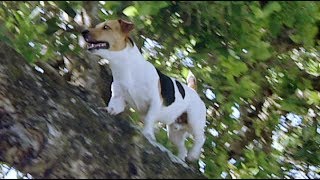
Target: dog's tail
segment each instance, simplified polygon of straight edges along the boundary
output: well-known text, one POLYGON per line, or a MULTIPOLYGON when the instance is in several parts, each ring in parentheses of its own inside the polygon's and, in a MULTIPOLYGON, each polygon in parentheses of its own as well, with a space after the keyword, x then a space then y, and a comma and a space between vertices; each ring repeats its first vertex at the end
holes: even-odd
POLYGON ((189 70, 189 72, 187 78, 187 85, 196 91, 197 89, 197 83, 196 78, 193 73, 189 70))

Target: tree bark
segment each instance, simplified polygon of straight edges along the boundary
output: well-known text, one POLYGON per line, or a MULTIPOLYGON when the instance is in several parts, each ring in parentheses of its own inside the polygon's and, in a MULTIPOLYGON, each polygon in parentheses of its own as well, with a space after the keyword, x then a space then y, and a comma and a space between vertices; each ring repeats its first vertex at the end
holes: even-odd
POLYGON ((114 117, 97 108, 103 106, 102 101, 94 101, 95 93, 69 84, 56 81, 46 74, 37 71, 25 61, 21 55, 0 41, 0 161, 14 167, 24 173, 29 173, 35 178, 189 178, 205 178, 199 171, 189 167, 166 150, 160 145, 155 146, 149 143, 141 134, 138 128, 120 116, 114 117))

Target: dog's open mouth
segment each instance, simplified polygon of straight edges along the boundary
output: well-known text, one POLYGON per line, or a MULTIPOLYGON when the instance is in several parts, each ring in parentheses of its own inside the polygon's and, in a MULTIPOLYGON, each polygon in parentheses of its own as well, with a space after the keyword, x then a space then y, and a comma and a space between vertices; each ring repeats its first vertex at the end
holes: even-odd
POLYGON ((109 49, 109 43, 107 42, 88 42, 87 47, 87 48, 90 52, 92 50, 105 49, 109 49))

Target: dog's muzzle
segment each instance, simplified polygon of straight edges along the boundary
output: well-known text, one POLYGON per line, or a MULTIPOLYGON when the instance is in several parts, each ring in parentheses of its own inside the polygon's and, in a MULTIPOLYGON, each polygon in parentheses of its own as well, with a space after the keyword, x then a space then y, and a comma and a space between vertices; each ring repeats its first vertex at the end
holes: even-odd
POLYGON ((102 41, 98 41, 94 40, 90 34, 90 31, 88 30, 84 30, 82 33, 82 35, 87 43, 87 48, 90 52, 91 50, 104 49, 109 49, 110 46, 108 42, 102 41))

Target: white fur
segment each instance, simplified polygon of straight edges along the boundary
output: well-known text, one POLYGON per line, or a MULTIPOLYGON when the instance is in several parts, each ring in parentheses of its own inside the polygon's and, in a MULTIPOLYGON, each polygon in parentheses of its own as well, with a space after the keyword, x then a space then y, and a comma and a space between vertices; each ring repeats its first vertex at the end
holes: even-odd
POLYGON ((114 115, 124 111, 126 103, 141 114, 144 119, 144 126, 143 133, 148 140, 155 141, 154 128, 154 124, 157 122, 167 123, 169 139, 178 147, 179 154, 178 155, 183 161, 187 156, 187 160, 192 161, 199 159, 200 153, 205 140, 204 130, 206 119, 206 108, 204 103, 193 89, 182 83, 185 90, 185 98, 183 99, 175 83, 175 79, 172 78, 175 90, 175 101, 168 107, 162 105, 158 87, 159 77, 154 66, 149 62, 144 59, 136 45, 133 47, 128 44, 125 49, 118 51, 111 51, 104 49, 94 50, 91 52, 108 60, 114 80, 112 84, 112 96, 107 108, 107 110, 110 114, 114 115), (192 133, 194 140, 194 144, 192 148, 188 153, 184 143, 188 133, 192 133), (188 124, 186 125, 177 124, 175 121, 183 112, 187 112, 188 116, 188 124))

